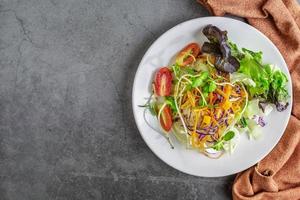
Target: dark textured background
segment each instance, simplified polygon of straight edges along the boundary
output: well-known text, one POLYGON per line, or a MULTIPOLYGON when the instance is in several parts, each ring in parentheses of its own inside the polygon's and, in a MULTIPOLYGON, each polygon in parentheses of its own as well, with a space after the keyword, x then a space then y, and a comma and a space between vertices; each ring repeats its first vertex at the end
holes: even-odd
POLYGON ((193 0, 48 0, 0 0, 0 200, 16 200, 117 199, 231 199, 231 186, 234 176, 219 178, 200 178, 184 174, 166 165, 153 154, 143 141, 135 125, 131 108, 131 90, 136 69, 143 55, 152 42, 164 32, 177 24, 190 19, 209 15, 204 9, 193 0))

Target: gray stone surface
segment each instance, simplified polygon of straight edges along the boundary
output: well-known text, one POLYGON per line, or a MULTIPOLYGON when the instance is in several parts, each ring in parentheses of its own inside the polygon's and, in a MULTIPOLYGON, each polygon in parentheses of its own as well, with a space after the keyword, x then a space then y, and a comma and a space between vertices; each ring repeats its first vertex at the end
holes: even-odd
POLYGON ((219 178, 202 178, 186 175, 166 165, 155 156, 142 140, 135 125, 131 108, 131 89, 138 64, 146 50, 155 39, 168 29, 181 22, 194 18, 209 15, 206 11, 193 0, 125 0, 5 0, 0 0, 0 200, 13 200, 114 199, 231 199, 231 186, 234 176, 219 178))

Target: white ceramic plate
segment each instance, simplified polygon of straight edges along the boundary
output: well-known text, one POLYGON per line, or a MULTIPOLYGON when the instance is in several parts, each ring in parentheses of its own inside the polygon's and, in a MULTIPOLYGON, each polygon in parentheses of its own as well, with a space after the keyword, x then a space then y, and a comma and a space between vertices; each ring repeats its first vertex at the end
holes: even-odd
MULTIPOLYGON (((240 21, 222 17, 206 17, 191 20, 180 24, 169 30, 161 36, 153 43, 144 56, 137 70, 133 87, 132 102, 134 115, 137 126, 144 140, 151 150, 162 160, 169 165, 181 171, 192 175, 206 177, 213 177, 224 176, 236 173, 248 168, 258 162, 270 152, 280 139, 287 125, 290 116, 292 103, 290 98, 290 106, 283 112, 273 111, 267 119, 267 124, 263 129, 263 137, 258 140, 249 140, 245 134, 241 135, 240 141, 234 153, 232 154, 227 153, 219 159, 211 159, 201 154, 194 150, 187 150, 185 146, 174 140, 175 149, 171 149, 166 139, 147 125, 143 117, 143 108, 137 107, 146 103, 145 98, 150 96, 150 88, 154 72, 160 67, 168 65, 171 58, 190 42, 196 42, 201 45, 206 39, 202 33, 202 29, 205 25, 212 24, 218 27, 222 30, 228 30, 228 38, 240 47, 244 47, 256 51, 262 51, 264 62, 275 64, 287 75, 289 80, 288 87, 289 94, 292 95, 291 78, 286 64, 282 56, 276 47, 267 37, 257 30, 249 25, 240 21)), ((153 127, 158 129, 158 124, 154 120, 150 123, 153 127)))

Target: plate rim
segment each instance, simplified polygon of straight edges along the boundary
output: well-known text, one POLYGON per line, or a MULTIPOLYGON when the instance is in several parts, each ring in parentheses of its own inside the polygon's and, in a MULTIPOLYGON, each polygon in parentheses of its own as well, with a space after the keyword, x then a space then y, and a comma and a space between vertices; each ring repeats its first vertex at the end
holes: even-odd
POLYGON ((183 173, 194 176, 199 177, 205 177, 210 178, 219 177, 223 177, 236 174, 245 170, 255 165, 267 156, 275 147, 278 143, 282 137, 286 129, 291 117, 292 108, 293 104, 293 93, 292 80, 288 66, 284 58, 279 50, 273 42, 265 35, 260 31, 254 27, 242 21, 230 17, 210 16, 205 17, 199 17, 184 21, 174 26, 158 36, 149 46, 147 50, 140 61, 137 69, 134 76, 134 81, 132 86, 131 99, 132 109, 134 117, 135 123, 141 136, 143 140, 151 151, 156 156, 162 161, 169 166, 183 173), (285 65, 283 66, 287 69, 288 73, 287 75, 290 81, 288 83, 291 89, 290 100, 291 106, 289 114, 287 118, 284 123, 284 131, 273 145, 264 155, 260 156, 255 160, 253 165, 247 167, 233 173, 226 173, 223 175, 210 176, 200 175, 196 173, 190 172, 186 170, 180 169, 175 166, 170 164, 159 156, 151 147, 143 135, 140 127, 137 122, 137 118, 135 110, 135 105, 136 106, 134 98, 134 89, 137 83, 137 75, 141 69, 142 64, 148 55, 151 51, 157 41, 165 35, 172 31, 174 29, 186 23, 189 23, 193 21, 201 20, 205 20, 205 19, 209 21, 211 19, 215 19, 235 21, 241 23, 245 24, 249 28, 254 30, 270 43, 274 50, 278 52, 280 56, 279 58, 285 65))

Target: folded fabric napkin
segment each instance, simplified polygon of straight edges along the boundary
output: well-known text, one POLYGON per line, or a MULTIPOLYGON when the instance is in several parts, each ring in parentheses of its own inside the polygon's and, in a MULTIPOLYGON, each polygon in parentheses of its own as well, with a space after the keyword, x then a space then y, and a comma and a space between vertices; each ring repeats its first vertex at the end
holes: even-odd
POLYGON ((300 199, 300 7, 296 0, 253 0, 249 1, 239 0, 197 0, 214 15, 221 16, 225 14, 230 14, 246 18, 249 24, 255 27, 269 37, 279 49, 288 65, 291 74, 293 86, 293 105, 292 114, 287 128, 283 136, 280 141, 272 151, 262 160, 256 165, 238 174, 234 182, 232 191, 233 199, 238 200, 253 200, 268 199, 293 200, 300 199))

